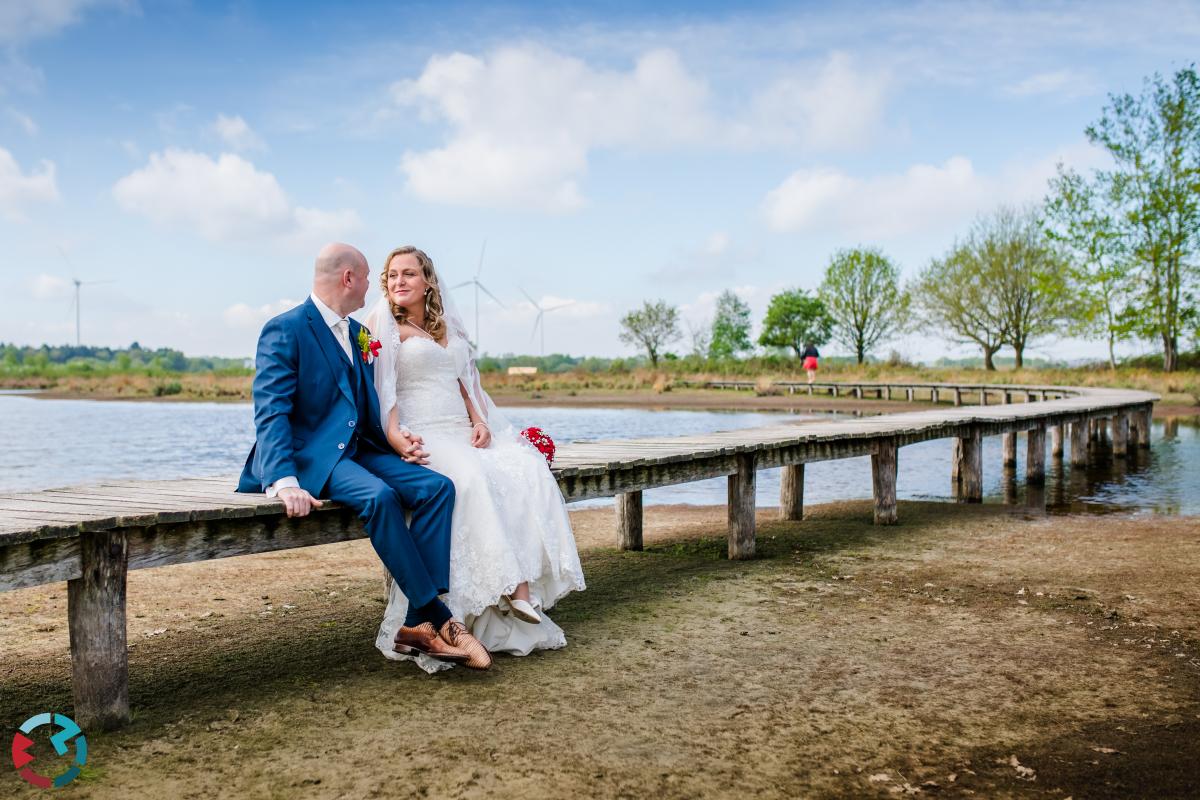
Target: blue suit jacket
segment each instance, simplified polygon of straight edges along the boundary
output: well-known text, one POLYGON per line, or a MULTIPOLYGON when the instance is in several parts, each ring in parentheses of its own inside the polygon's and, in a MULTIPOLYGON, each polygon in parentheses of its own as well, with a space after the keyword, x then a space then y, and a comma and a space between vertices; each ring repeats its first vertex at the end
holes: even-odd
POLYGON ((348 364, 343 350, 310 297, 302 304, 266 322, 258 342, 253 392, 256 441, 247 459, 237 490, 241 492, 262 492, 273 482, 290 475, 297 476, 300 486, 315 497, 322 491, 335 465, 345 453, 355 432, 386 452, 392 451, 380 423, 379 407, 373 384, 373 365, 363 363, 356 344, 361 325, 351 318, 348 324, 354 365, 348 364), (368 406, 360 416, 355 399, 352 370, 360 370, 367 387, 368 406))

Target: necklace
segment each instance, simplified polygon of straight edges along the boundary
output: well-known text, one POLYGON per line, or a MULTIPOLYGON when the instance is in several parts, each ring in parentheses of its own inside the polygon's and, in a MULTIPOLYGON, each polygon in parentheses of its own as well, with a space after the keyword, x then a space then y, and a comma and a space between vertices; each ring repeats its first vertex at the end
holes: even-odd
POLYGON ((433 340, 433 338, 426 329, 421 326, 417 325, 406 318, 407 319, 403 319, 404 323, 408 324, 412 327, 420 331, 424 334, 426 338, 433 340))

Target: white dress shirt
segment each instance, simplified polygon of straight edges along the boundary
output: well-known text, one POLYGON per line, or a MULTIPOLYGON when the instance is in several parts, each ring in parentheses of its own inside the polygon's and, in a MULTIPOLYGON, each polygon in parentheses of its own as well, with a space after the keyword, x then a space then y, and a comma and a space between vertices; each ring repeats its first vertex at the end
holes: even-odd
MULTIPOLYGON (((353 359, 349 337, 348 318, 340 316, 330 308, 314 294, 310 294, 310 298, 320 313, 324 322, 328 325, 334 334, 347 358, 352 361, 353 359)), ((286 476, 277 480, 266 488, 266 497, 275 497, 280 489, 289 488, 295 488, 299 486, 297 476, 286 476)))

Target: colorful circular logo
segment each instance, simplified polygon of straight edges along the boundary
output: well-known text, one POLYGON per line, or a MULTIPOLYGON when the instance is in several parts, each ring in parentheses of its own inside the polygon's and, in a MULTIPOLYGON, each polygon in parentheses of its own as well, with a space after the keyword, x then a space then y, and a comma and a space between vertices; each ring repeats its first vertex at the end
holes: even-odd
POLYGON ((24 722, 13 738, 11 751, 13 764, 22 779, 35 786, 45 788, 65 786, 78 777, 87 759, 87 742, 79 726, 70 718, 62 714, 47 712, 33 716, 24 722), (46 725, 57 726, 59 731, 50 736, 50 741, 59 756, 67 755, 70 744, 74 743, 74 763, 69 769, 52 778, 39 774, 30 765, 36 758, 28 751, 35 743, 28 735, 38 728, 46 725))

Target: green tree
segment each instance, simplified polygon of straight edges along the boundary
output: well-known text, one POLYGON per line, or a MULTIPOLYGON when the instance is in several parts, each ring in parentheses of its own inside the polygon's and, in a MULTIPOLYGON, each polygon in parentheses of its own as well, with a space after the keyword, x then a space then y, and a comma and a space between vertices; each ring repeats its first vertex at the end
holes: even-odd
POLYGON ((1045 202, 1045 225, 1048 235, 1066 249, 1071 257, 1068 263, 1069 290, 1076 301, 1076 314, 1069 327, 1070 332, 1084 336, 1101 336, 1106 338, 1110 368, 1116 369, 1115 344, 1132 333, 1131 316, 1127 313, 1131 274, 1128 254, 1109 209, 1097 192, 1097 185, 1059 163, 1056 176, 1050 180, 1050 190, 1045 202))
POLYGON ((819 294, 834 322, 833 338, 855 352, 859 365, 875 346, 891 338, 901 330, 907 320, 910 302, 908 293, 900 288, 898 267, 878 249, 860 247, 836 252, 826 270, 819 294))
POLYGON ((786 290, 772 297, 763 324, 763 328, 758 341, 760 345, 775 347, 790 347, 798 358, 805 344, 824 345, 832 335, 833 321, 820 298, 799 290, 786 290))
POLYGON ((1068 290, 1067 261, 1048 239, 1033 210, 1020 211, 1003 206, 990 216, 977 222, 973 239, 981 257, 987 261, 985 268, 996 285, 996 297, 1007 333, 1006 340, 1015 350, 1015 369, 1021 369, 1024 364, 1024 350, 1031 341, 1058 332, 1063 321, 1076 317, 1076 305, 1068 290))
POLYGON ((644 348, 653 366, 657 366, 660 350, 671 342, 680 339, 679 318, 678 308, 669 305, 664 301, 660 300, 655 302, 645 301, 640 309, 628 312, 620 320, 621 330, 618 336, 623 343, 644 348))
POLYGON ((709 345, 709 358, 732 358, 752 349, 750 337, 750 307, 732 291, 724 290, 717 300, 709 345))
POLYGON ((997 297, 995 276, 990 272, 991 267, 971 241, 955 243, 944 257, 934 259, 919 275, 912 290, 924 320, 948 333, 954 341, 977 344, 983 351, 985 370, 995 371, 994 355, 1009 338, 1005 317, 1001 312, 997 297))
POLYGON ((1131 258, 1136 277, 1130 301, 1136 334, 1161 340, 1165 372, 1178 368, 1179 337, 1193 326, 1196 314, 1194 298, 1200 278, 1200 109, 1200 78, 1193 64, 1165 80, 1158 73, 1146 81, 1141 95, 1111 95, 1099 121, 1085 129, 1089 141, 1106 149, 1115 164, 1111 169, 1094 171, 1093 178, 1097 193, 1109 203, 1116 227, 1131 258))

